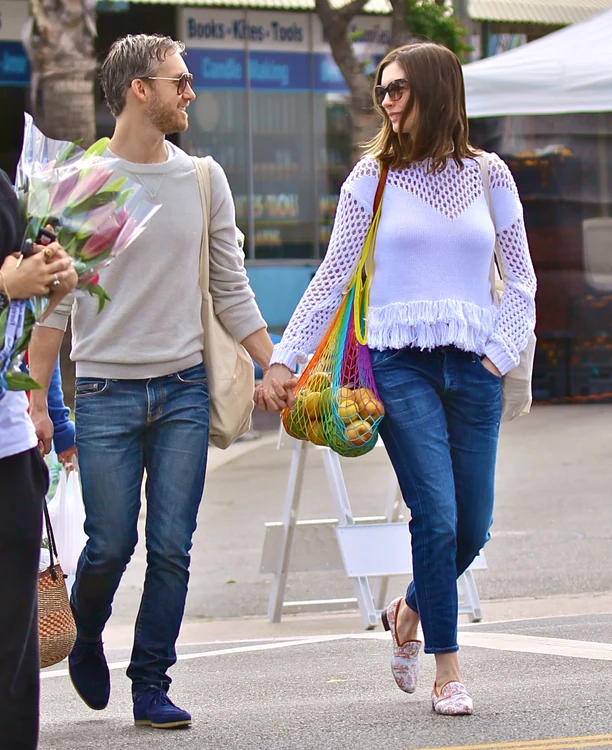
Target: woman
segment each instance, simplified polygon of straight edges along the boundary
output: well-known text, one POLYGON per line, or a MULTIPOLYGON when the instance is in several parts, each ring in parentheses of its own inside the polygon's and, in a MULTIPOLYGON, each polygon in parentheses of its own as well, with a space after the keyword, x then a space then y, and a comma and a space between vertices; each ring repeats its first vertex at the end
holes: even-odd
MULTIPOLYGON (((35 750, 37 745, 39 672, 37 604, 37 586, 41 536, 42 506, 48 480, 46 467, 37 447, 38 441, 27 411, 27 398, 24 391, 1 391, 0 396, 0 571, 0 601, 10 605, 0 608, 0 749, 5 750, 35 750)), ((34 245, 35 253, 21 262, 12 254, 20 249, 23 234, 15 195, 6 175, 0 169, 0 309, 5 310, 12 301, 45 294, 54 289, 49 304, 49 309, 76 285, 77 277, 69 258, 57 242, 44 247, 34 245)))
POLYGON ((291 369, 316 347, 341 299, 343 287, 353 270, 372 217, 372 206, 380 174, 379 161, 389 167, 383 197, 368 315, 368 341, 376 385, 386 410, 380 431, 410 512, 414 579, 405 595, 392 602, 383 614, 383 624, 391 631, 393 643, 392 671, 399 688, 410 693, 416 689, 420 646, 416 629, 422 624, 426 653, 436 654, 436 677, 432 695, 433 710, 442 715, 472 714, 473 702, 462 682, 457 651, 457 580, 488 540, 493 508, 495 463, 501 410, 501 377, 516 366, 535 324, 535 277, 529 254, 520 200, 510 170, 500 158, 491 154, 488 176, 495 225, 489 213, 477 151, 469 145, 463 77, 459 59, 448 49, 428 42, 404 46, 389 53, 378 66, 374 102, 383 119, 382 128, 343 185, 328 253, 292 317, 257 396, 259 405, 275 410, 290 402, 291 369), (499 308, 493 304, 490 275, 496 238, 503 263, 506 290, 499 308))

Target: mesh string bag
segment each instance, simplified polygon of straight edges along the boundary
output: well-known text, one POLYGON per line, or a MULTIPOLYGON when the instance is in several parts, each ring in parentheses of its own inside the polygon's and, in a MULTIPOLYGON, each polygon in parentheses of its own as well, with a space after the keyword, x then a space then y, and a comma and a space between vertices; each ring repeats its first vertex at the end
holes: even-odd
POLYGON ((384 408, 375 385, 367 343, 367 314, 377 229, 379 223, 383 192, 388 169, 381 165, 380 178, 374 204, 374 216, 364 242, 357 267, 339 307, 313 356, 300 377, 294 391, 295 401, 291 409, 284 409, 281 416, 285 429, 292 437, 330 448, 341 456, 354 457, 367 453, 377 444, 379 424, 384 415, 384 408))

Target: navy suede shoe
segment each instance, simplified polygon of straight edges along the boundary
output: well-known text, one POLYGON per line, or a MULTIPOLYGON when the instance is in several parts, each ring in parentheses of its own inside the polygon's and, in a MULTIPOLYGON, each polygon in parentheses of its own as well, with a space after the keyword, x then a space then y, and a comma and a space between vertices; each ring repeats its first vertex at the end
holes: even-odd
POLYGON ((191 715, 186 711, 174 705, 167 695, 165 691, 159 688, 151 688, 134 695, 134 719, 136 725, 149 726, 162 729, 173 729, 188 726, 191 722, 191 715))
POLYGON ((92 642, 84 641, 77 636, 75 644, 69 656, 69 672, 72 683, 76 691, 87 706, 94 710, 102 710, 108 705, 110 694, 110 675, 103 649, 102 639, 92 642))

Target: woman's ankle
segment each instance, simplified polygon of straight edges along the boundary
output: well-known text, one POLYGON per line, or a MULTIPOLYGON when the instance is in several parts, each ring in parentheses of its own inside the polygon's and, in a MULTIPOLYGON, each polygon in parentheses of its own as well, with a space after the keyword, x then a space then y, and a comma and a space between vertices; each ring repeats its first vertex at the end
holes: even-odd
POLYGON ((437 693, 449 682, 462 682, 462 677, 457 652, 436 654, 436 678, 435 683, 437 693))
POLYGON ((398 643, 401 645, 409 641, 418 640, 418 626, 420 621, 418 613, 412 610, 403 599, 399 606, 397 617, 396 628, 398 643))

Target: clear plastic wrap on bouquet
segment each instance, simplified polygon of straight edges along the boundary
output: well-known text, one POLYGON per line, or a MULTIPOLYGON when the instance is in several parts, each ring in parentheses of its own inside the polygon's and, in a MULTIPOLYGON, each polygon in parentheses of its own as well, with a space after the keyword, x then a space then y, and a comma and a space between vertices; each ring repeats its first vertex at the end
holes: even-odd
POLYGON ((107 138, 98 141, 86 151, 74 143, 47 138, 36 127, 30 115, 26 114, 23 147, 17 170, 16 186, 25 226, 24 245, 35 240, 40 229, 51 224, 60 243, 72 258, 79 277, 78 288, 98 296, 101 310, 108 298, 98 282, 98 272, 137 238, 159 207, 148 200, 146 188, 127 176, 118 176, 119 158, 104 155, 108 144, 107 138))
MULTIPOLYGON (((76 293, 88 293, 97 297, 100 311, 109 298, 99 283, 99 272, 140 235, 159 206, 150 202, 146 188, 127 176, 118 174, 119 159, 105 154, 109 139, 101 139, 85 151, 76 144, 47 138, 36 127, 30 115, 25 114, 24 144, 17 171, 16 188, 25 229, 22 251, 26 252, 39 235, 40 230, 50 225, 64 249, 71 257, 79 278, 76 293)), ((21 358, 28 345, 33 326, 45 310, 47 297, 17 300, 0 312, 0 399, 6 389, 21 390, 35 388, 36 384, 18 369, 21 358)))

